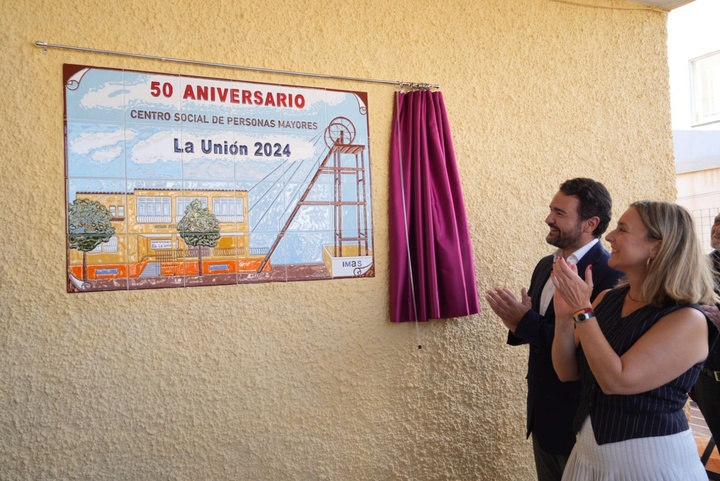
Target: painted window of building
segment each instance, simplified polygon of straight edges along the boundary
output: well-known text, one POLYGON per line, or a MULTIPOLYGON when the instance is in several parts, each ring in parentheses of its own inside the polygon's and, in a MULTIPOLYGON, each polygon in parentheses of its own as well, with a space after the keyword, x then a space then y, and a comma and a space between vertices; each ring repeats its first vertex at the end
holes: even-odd
POLYGON ((137 223, 167 223, 171 222, 171 199, 168 197, 138 197, 137 202, 137 209, 138 213, 137 218, 137 223))
POLYGON ((178 222, 184 217, 186 209, 190 204, 194 200, 200 200, 203 208, 207 208, 208 201, 207 197, 178 197, 176 200, 176 218, 175 222, 178 222))
POLYGON ((244 207, 243 198, 227 197, 218 197, 213 199, 213 211, 219 222, 244 222, 244 207))
POLYGON ((103 249, 105 253, 117 253, 118 251, 118 237, 116 236, 112 236, 109 240, 109 241, 104 244, 103 245, 103 249))
POLYGON ((102 243, 97 246, 91 251, 87 252, 89 253, 96 254, 104 252, 107 253, 118 253, 118 240, 117 236, 112 236, 106 243, 102 243))
POLYGON ((694 126, 706 124, 720 121, 720 50, 691 60, 692 92, 693 124, 694 126))

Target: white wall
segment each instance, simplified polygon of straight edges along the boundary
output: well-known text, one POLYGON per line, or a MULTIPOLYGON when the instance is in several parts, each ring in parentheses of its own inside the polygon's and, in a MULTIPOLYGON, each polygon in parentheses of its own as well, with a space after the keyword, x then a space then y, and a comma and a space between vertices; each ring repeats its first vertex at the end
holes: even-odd
POLYGON ((711 248, 709 244, 710 228, 714 218, 720 210, 720 122, 696 127, 692 127, 690 60, 720 50, 720 30, 718 26, 720 19, 720 0, 696 0, 671 12, 668 19, 668 57, 669 61, 672 123, 676 172, 677 202, 689 209, 695 218, 698 234, 709 253, 711 248))
MULTIPOLYGON (((670 12, 668 18, 668 53, 670 72, 672 123, 672 130, 686 130, 691 128, 690 91, 690 81, 689 60, 712 52, 720 50, 720 0, 697 0, 670 12)), ((700 128, 711 130, 720 130, 720 122, 700 128)))

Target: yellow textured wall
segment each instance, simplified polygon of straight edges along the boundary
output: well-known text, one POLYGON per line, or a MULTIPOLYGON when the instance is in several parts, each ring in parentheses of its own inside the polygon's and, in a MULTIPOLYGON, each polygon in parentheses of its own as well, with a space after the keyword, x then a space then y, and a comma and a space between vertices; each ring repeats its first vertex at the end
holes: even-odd
POLYGON ((616 215, 636 198, 675 198, 666 55, 666 15, 622 0, 587 0, 598 9, 547 0, 311 1, 75 0, 3 0, 0 18, 0 122, 0 477, 4 480, 90 479, 95 480, 501 480, 532 479, 531 444, 524 440, 525 349, 505 346, 505 331, 489 309, 480 315, 418 326, 423 349, 417 350, 416 325, 389 323, 388 234, 388 154, 394 88, 390 86, 255 73, 36 47, 35 41, 266 68, 441 84, 453 130, 475 251, 479 290, 503 283, 517 290, 527 283, 536 259, 551 251, 544 241, 547 204, 560 183, 571 176, 591 176, 605 182, 615 197, 616 215), (373 186, 376 277, 369 279, 66 295, 65 278, 65 216, 62 63, 367 91, 369 95, 373 186))

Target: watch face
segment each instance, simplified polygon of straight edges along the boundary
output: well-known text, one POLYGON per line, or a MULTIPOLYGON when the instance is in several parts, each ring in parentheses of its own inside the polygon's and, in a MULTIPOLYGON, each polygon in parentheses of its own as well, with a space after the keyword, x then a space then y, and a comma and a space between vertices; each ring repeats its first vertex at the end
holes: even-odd
POLYGON ((594 313, 590 310, 586 310, 585 312, 580 312, 576 313, 573 317, 575 321, 575 322, 580 323, 584 322, 594 317, 594 313))

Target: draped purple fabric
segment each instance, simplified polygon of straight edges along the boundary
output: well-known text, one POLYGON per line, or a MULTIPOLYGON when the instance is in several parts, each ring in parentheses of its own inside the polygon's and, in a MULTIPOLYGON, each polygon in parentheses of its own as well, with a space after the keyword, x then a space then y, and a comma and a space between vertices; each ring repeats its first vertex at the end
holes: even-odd
POLYGON ((464 316, 480 312, 475 275, 473 253, 460 181, 444 101, 441 92, 415 91, 407 93, 396 92, 394 125, 391 144, 390 169, 390 263, 391 322, 417 321, 464 316))

